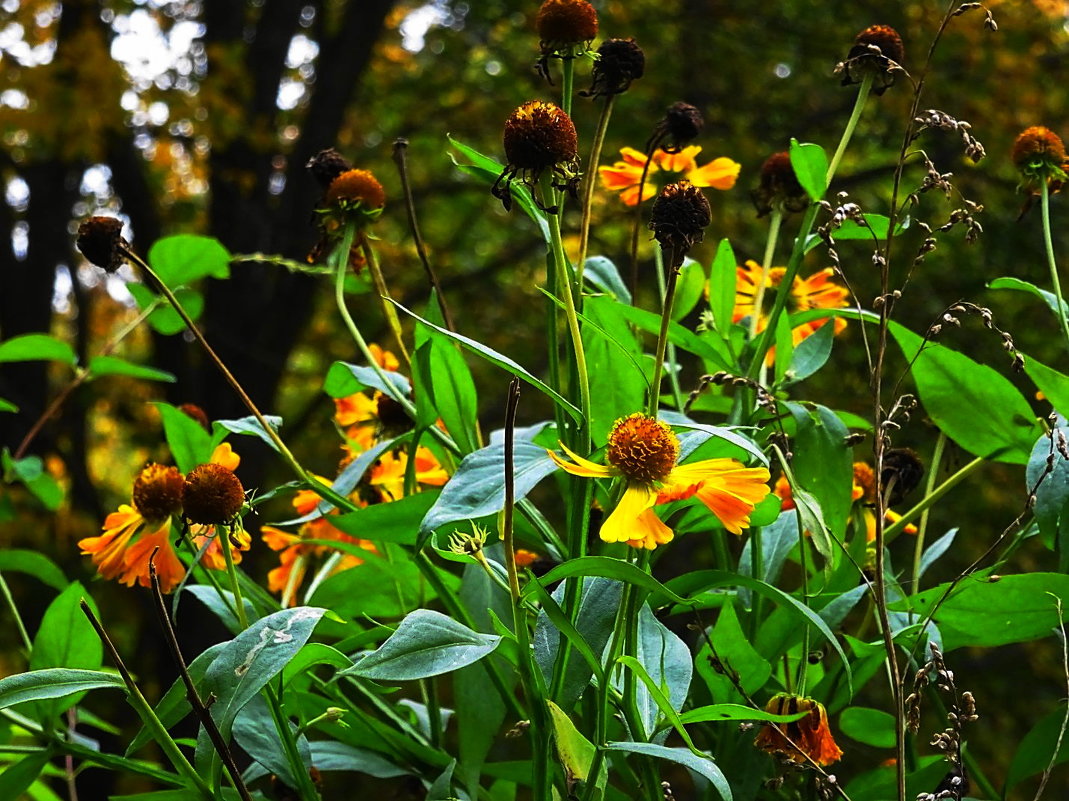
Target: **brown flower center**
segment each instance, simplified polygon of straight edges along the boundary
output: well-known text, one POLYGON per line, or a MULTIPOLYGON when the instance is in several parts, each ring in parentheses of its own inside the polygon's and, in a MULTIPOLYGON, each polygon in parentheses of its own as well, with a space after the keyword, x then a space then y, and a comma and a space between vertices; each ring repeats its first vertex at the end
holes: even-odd
POLYGON ((559 45, 574 44, 592 41, 598 34, 598 18, 594 7, 586 0, 545 0, 539 9, 536 19, 536 28, 541 42, 547 45, 559 45))
POLYGON ((232 471, 221 465, 210 463, 196 466, 185 479, 183 502, 185 516, 193 523, 209 525, 229 523, 236 517, 244 502, 244 490, 240 481, 232 471))
POLYGON ((381 184, 370 171, 359 169, 350 169, 340 174, 329 184, 324 200, 329 205, 337 204, 344 202, 351 204, 360 203, 365 209, 372 210, 381 209, 385 203, 385 193, 381 184))
POLYGON ((182 474, 175 467, 156 464, 150 464, 141 470, 134 482, 132 493, 133 506, 149 521, 161 521, 172 515, 181 512, 184 481, 182 474))
POLYGON ((629 480, 644 483, 663 481, 674 467, 679 455, 679 439, 667 424, 641 414, 637 413, 617 421, 608 436, 607 460, 629 480))

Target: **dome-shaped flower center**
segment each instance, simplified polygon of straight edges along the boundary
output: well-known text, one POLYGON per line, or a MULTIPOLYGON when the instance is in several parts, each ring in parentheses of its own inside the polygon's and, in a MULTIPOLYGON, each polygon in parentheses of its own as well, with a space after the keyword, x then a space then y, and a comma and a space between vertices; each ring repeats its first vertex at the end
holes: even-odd
POLYGON ((175 467, 156 464, 150 464, 141 470, 134 482, 132 493, 133 506, 148 520, 161 521, 174 514, 178 514, 182 509, 182 500, 184 480, 182 474, 175 467))
POLYGON ((542 43, 558 45, 587 42, 595 38, 598 32, 598 18, 595 8, 586 0, 545 0, 538 11, 536 18, 536 29, 542 43))
POLYGON ((207 525, 229 523, 236 517, 244 502, 244 490, 240 481, 230 469, 218 464, 209 463, 196 466, 185 479, 183 502, 185 515, 191 522, 207 525))
POLYGON ((385 195, 382 185, 370 171, 359 169, 350 169, 337 176, 330 184, 326 193, 325 200, 328 205, 342 202, 355 203, 360 202, 365 209, 371 210, 381 209, 385 203, 385 195))
POLYGON ((641 414, 637 413, 617 421, 608 436, 607 460, 629 480, 644 483, 663 481, 674 467, 679 455, 679 439, 667 424, 641 414))
POLYGON ((536 170, 547 169, 556 165, 573 161, 577 156, 577 134, 573 123, 568 115, 554 103, 539 101, 529 101, 515 110, 506 121, 503 138, 504 149, 509 164, 515 168, 536 170))
POLYGON ((1012 160, 1019 170, 1027 174, 1038 173, 1051 168, 1058 169, 1064 168, 1067 158, 1065 147, 1060 137, 1048 128, 1041 126, 1032 126, 1024 131, 1017 137, 1012 150, 1012 160))

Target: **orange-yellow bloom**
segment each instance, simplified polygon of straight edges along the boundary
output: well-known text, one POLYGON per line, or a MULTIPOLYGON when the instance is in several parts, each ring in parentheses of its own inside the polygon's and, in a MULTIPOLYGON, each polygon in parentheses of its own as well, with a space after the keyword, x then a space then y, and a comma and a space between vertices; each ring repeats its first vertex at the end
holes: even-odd
POLYGON ((765 723, 754 743, 755 747, 772 754, 779 755, 788 761, 801 764, 812 762, 820 766, 827 766, 839 760, 842 754, 831 733, 826 711, 823 705, 811 699, 792 694, 778 693, 768 703, 764 711, 779 715, 788 715, 804 712, 809 713, 798 720, 785 723, 765 723))
MULTIPOLYGON (((688 146, 675 153, 668 153, 660 149, 653 153, 641 195, 642 202, 658 194, 660 184, 685 179, 695 187, 710 187, 722 190, 732 189, 742 166, 728 157, 719 157, 699 167, 695 158, 703 149, 699 146, 688 146), (656 178, 659 172, 671 173, 667 180, 656 178)), ((598 167, 602 185, 606 189, 620 192, 620 198, 628 207, 639 204, 639 186, 646 161, 645 154, 634 148, 626 147, 620 150, 622 159, 611 166, 598 167)))
MULTIPOLYGON (((408 455, 406 451, 386 451, 370 470, 368 482, 379 494, 383 502, 396 500, 404 496, 404 481, 408 463, 408 455)), ((415 480, 417 485, 442 486, 448 481, 449 476, 429 449, 423 446, 418 446, 415 456, 415 480)))
POLYGON ((549 455, 557 465, 574 475, 590 478, 620 477, 626 481, 626 487, 616 507, 602 525, 599 535, 605 542, 627 542, 631 547, 652 549, 673 539, 674 532, 655 515, 652 506, 695 496, 718 518, 728 531, 738 534, 749 525, 753 507, 769 493, 769 471, 764 468, 747 468, 739 461, 729 458, 710 459, 683 465, 676 465, 679 454, 679 439, 667 424, 638 413, 617 421, 609 435, 606 453, 607 465, 596 464, 560 445, 571 461, 567 461, 550 450, 549 455))

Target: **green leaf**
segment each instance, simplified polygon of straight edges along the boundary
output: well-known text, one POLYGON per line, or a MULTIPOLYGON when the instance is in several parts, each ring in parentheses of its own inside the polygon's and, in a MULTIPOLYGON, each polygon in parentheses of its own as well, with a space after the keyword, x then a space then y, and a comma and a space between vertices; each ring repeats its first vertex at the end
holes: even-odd
MULTIPOLYGON (((1000 277, 988 283, 988 288, 995 289, 1007 289, 1019 291, 1031 294, 1043 301, 1057 319, 1059 304, 1057 296, 1052 292, 1040 288, 1031 283, 1015 277, 1000 277)), ((1063 301, 1061 307, 1064 315, 1066 312, 1066 306, 1063 301)))
MULTIPOLYGON (((783 314, 778 317, 775 333, 774 370, 775 379, 777 383, 783 380, 792 363, 794 349, 792 328, 787 314, 783 314)), ((752 341, 755 345, 760 340, 756 339, 752 341)))
POLYGON ((36 551, 20 549, 12 549, 8 550, 0 549, 0 571, 15 571, 31 575, 56 590, 61 592, 67 587, 68 582, 61 569, 47 557, 36 551))
MULTIPOLYGON (((375 504, 353 512, 328 517, 331 525, 352 536, 379 542, 392 542, 408 545, 416 545, 420 523, 425 518, 440 496, 438 491, 425 490, 388 503, 375 504)), ((324 543, 331 546, 335 543, 324 543)))
POLYGON ((418 609, 406 616, 395 631, 376 651, 360 660, 351 668, 343 672, 381 681, 404 681, 426 678, 450 672, 474 663, 493 652, 500 643, 500 636, 476 632, 440 613, 425 609, 418 609))
POLYGON ((1035 385, 1043 394, 1048 402, 1063 416, 1069 417, 1069 377, 1039 362, 1031 357, 1025 356, 1024 369, 1035 385))
MULTIPOLYGON (((845 538, 847 520, 852 503, 853 465, 852 449, 845 442, 850 432, 833 411, 823 406, 788 403, 787 407, 797 425, 792 470, 801 488, 819 500, 818 507, 830 532, 841 541, 845 538)), ((831 557, 830 544, 820 549, 826 558, 831 557)), ((808 526, 813 525, 813 521, 805 518, 802 522, 808 526)), ((817 529, 809 528, 816 534, 817 529)))
MULTIPOLYGON (((447 139, 453 148, 470 161, 470 165, 461 164, 451 153, 450 157, 453 162, 462 172, 479 178, 489 185, 495 184, 505 168, 497 161, 447 135, 447 139)), ((535 203, 530 192, 521 182, 513 180, 511 184, 511 194, 520 207, 537 226, 545 242, 549 243, 551 238, 546 215, 535 203)))
POLYGON ((106 375, 123 375, 148 380, 159 381, 173 384, 177 379, 172 373, 147 366, 134 364, 118 357, 99 355, 91 358, 88 365, 89 372, 95 377, 106 375))
POLYGON ((406 397, 411 394, 411 385, 406 377, 396 371, 383 371, 391 386, 386 385, 373 368, 336 361, 331 366, 324 381, 323 392, 333 398, 342 398, 369 389, 378 390, 395 397, 399 394, 406 397))
POLYGON ((19 411, 19 407, 15 404, 3 398, 0 398, 0 412, 5 412, 16 413, 19 411))
MULTIPOLYGON (((213 443, 221 442, 225 437, 224 431, 249 436, 256 436, 274 450, 278 450, 277 445, 256 418, 251 416, 235 419, 217 420, 212 423, 213 437, 213 443)), ((272 430, 277 433, 283 425, 283 417, 265 414, 264 418, 272 430)))
POLYGON ((791 363, 784 376, 787 381, 794 383, 804 380, 819 371, 827 362, 831 354, 834 335, 834 324, 826 324, 821 326, 812 334, 804 339, 795 347, 791 363))
MULTIPOLYGON (((479 448, 478 427, 478 402, 475 384, 468 366, 456 345, 429 325, 421 325, 417 327, 416 339, 417 347, 413 364, 413 374, 418 380, 417 403, 422 400, 430 402, 463 454, 471 453, 479 448)), ((434 426, 436 417, 432 416, 421 423, 434 426)))
MULTIPOLYGON (((692 331, 674 322, 669 324, 668 341, 677 347, 698 356, 718 368, 728 370, 732 369, 725 359, 714 347, 692 331)), ((661 315, 631 306, 622 306, 620 311, 629 321, 640 329, 657 336, 661 323, 661 315)))
POLYGON ((643 406, 649 381, 638 362, 642 355, 642 349, 622 310, 625 305, 606 296, 596 296, 585 299, 583 330, 590 382, 592 407, 590 432, 593 441, 603 441, 616 420, 643 406), (599 331, 596 337, 588 332, 596 326, 599 331))
MULTIPOLYGON (((330 609, 345 618, 366 616, 377 617, 398 617, 432 598, 418 567, 411 558, 386 558, 361 548, 358 544, 327 540, 316 540, 315 542, 358 557, 363 560, 356 573, 341 571, 331 576, 316 587, 308 600, 330 609)), ((441 572, 440 576, 447 585, 455 584, 456 580, 450 573, 441 572)), ((380 549, 389 548, 380 544, 380 549)))
MULTIPOLYGON (((282 740, 267 704, 261 696, 254 696, 244 707, 238 715, 233 725, 233 736, 238 745, 269 773, 275 775, 289 787, 299 786, 294 770, 311 768, 311 755, 307 739, 302 735, 295 738, 301 765, 292 765, 282 744, 282 740)), ((286 721, 293 735, 296 725, 286 721)))
POLYGON ((42 749, 26 756, 9 766, 0 773, 0 798, 9 799, 20 799, 30 787, 48 764, 52 754, 51 749, 42 749))
MULTIPOLYGON (((1015 464, 1027 464, 1034 443, 1041 431, 1028 402, 1008 380, 994 370, 942 345, 929 343, 916 359, 912 371, 925 410, 941 430, 958 445, 977 456, 1015 464)), ((907 359, 913 359, 922 348, 923 339, 892 320, 889 328, 907 359)))
POLYGON ((1052 436, 1069 436, 1069 427, 1063 420, 1052 434, 1043 434, 1036 443, 1026 469, 1026 487, 1028 491, 1034 490, 1034 502, 1033 510, 1040 532, 1053 547, 1059 558, 1059 570, 1064 573, 1069 567, 1069 462, 1060 452, 1052 440, 1052 436), (1048 460, 1052 466, 1048 474, 1048 460))
MULTIPOLYGON (((175 335, 185 330, 186 324, 176 311, 158 295, 143 284, 129 282, 126 286, 142 311, 155 304, 157 307, 148 316, 148 323, 159 333, 165 335, 175 335)), ((175 297, 192 320, 197 321, 203 311, 204 299, 200 292, 187 288, 180 288, 174 291, 175 297)))
POLYGON ((587 259, 584 266, 584 279, 596 288, 622 303, 630 304, 632 300, 631 294, 621 276, 617 267, 611 260, 604 256, 594 256, 587 259))
POLYGON ((810 143, 800 143, 792 137, 789 150, 791 165, 798 180, 813 202, 822 200, 827 189, 827 175, 829 164, 825 151, 818 145, 810 143))
POLYGON ((686 257, 677 278, 676 294, 672 312, 672 321, 679 322, 693 310, 703 295, 707 279, 704 268, 697 262, 686 257))
POLYGON ((453 793, 452 788, 452 778, 454 770, 456 766, 456 761, 454 758, 445 769, 435 780, 428 789, 426 801, 456 801, 456 797, 453 793))
MULTIPOLYGON (((557 581, 576 575, 581 575, 589 577, 599 576, 625 582, 665 597, 677 603, 690 604, 688 600, 678 595, 645 571, 633 564, 613 558, 600 556, 588 556, 569 560, 557 566, 540 578, 536 579, 544 588, 557 581)), ((529 584, 522 589, 522 595, 526 596, 535 590, 529 584)))
POLYGON ((0 363, 9 362, 36 361, 58 361, 73 366, 77 363, 77 357, 73 349, 69 344, 47 334, 24 334, 10 339, 0 344, 0 363))
POLYGON ((177 408, 164 402, 154 402, 161 416, 168 445, 177 467, 183 473, 187 473, 198 465, 209 461, 212 454, 212 437, 198 422, 177 408))
MULTIPOLYGON (((540 619, 544 616, 556 630, 553 634, 563 634, 569 645, 575 649, 585 662, 585 671, 582 665, 576 665, 573 657, 569 662, 560 701, 575 700, 583 691, 591 675, 596 675, 600 681, 604 677, 600 659, 591 646, 557 601, 563 598, 563 586, 559 586, 552 597, 536 582, 531 582, 533 593, 541 606, 540 619)), ((559 636, 551 637, 547 629, 543 628, 542 635, 547 638, 545 642, 536 644, 536 659, 544 675, 552 677, 560 641, 559 636)))
MULTIPOLYGON (((46 610, 35 638, 28 667, 31 671, 49 668, 71 668, 95 670, 102 666, 103 649, 100 639, 80 608, 80 601, 86 597, 86 591, 79 582, 73 582, 53 600, 46 610)), ((53 718, 77 703, 81 697, 76 695, 61 701, 53 701, 37 705, 36 714, 42 723, 50 724, 53 718)), ((87 603, 96 611, 91 599, 86 598, 87 603)))
POLYGON ((229 278, 230 253, 217 239, 202 236, 181 234, 158 239, 149 250, 148 261, 161 280, 172 289, 205 277, 224 279, 229 278))
POLYGON ((1023 575, 1003 575, 997 581, 975 577, 964 580, 947 599, 943 599, 950 585, 944 584, 890 605, 893 611, 911 611, 924 621, 935 608, 934 620, 943 638, 943 650, 947 652, 963 646, 994 646, 1027 641, 1050 635, 1059 624, 1055 596, 1063 602, 1063 621, 1069 618, 1069 575, 1054 573, 1031 573, 1023 575))
POLYGON ((732 794, 730 786, 725 776, 710 756, 700 756, 685 748, 672 748, 650 743, 636 742, 610 742, 603 747, 608 750, 633 753, 667 760, 682 765, 707 779, 714 787, 724 801, 732 801, 732 794))
MULTIPOLYGON (((883 214, 862 214, 863 219, 867 222, 867 226, 860 225, 852 219, 846 219, 840 227, 832 232, 833 240, 866 240, 872 242, 886 240, 889 227, 889 218, 883 214)), ((813 233, 807 238, 804 251, 808 252, 823 242, 819 234, 813 233)), ((908 217, 898 223, 895 229, 896 236, 908 228, 910 221, 908 217)))
POLYGON ((101 671, 65 668, 50 668, 17 674, 0 680, 0 709, 27 702, 61 698, 74 694, 96 689, 126 689, 120 675, 101 671))
POLYGON ((448 338, 452 339, 482 358, 530 384, 544 393, 573 418, 579 420, 582 415, 579 409, 558 393, 514 361, 483 344, 460 334, 454 333, 434 325, 395 301, 391 301, 396 307, 416 320, 448 338))
MULTIPOLYGON (((475 519, 496 513, 504 508, 504 443, 498 442, 467 455, 447 483, 420 525, 421 545, 435 528, 461 520, 475 519)), ((524 498, 538 482, 557 469, 545 448, 525 440, 517 439, 514 444, 514 476, 516 500, 524 498)))
MULTIPOLYGON (((1015 752, 1007 773, 1005 787, 1007 791, 1028 777, 1043 773, 1049 765, 1059 765, 1069 760, 1069 736, 1060 736, 1066 717, 1065 701, 1062 700, 1033 727, 1020 742, 1015 752), (1055 748, 1059 743, 1061 739, 1056 756, 1055 748)), ((1014 796, 1007 793, 1004 797, 1010 798, 1014 796)))
POLYGON ((659 698, 647 687, 636 688, 634 703, 647 737, 653 736, 661 726, 659 711, 671 720, 682 708, 686 700, 693 673, 693 659, 686 644, 676 635, 655 618, 648 604, 643 604, 639 611, 638 622, 638 634, 635 652, 635 657, 649 678, 650 686, 656 686, 662 698, 659 698))
POLYGON ((878 748, 893 748, 895 744, 895 720, 893 716, 882 710, 860 707, 849 707, 841 713, 839 720, 839 727, 846 735, 859 742, 878 748))
POLYGON ((720 242, 712 264, 709 285, 709 299, 716 329, 723 339, 727 339, 731 330, 734 308, 738 262, 728 239, 724 238, 720 242))
MULTIPOLYGON (((763 687, 771 674, 771 667, 768 661, 754 648, 739 622, 734 603, 725 603, 721 609, 715 626, 708 638, 715 645, 715 656, 708 642, 704 642, 695 660, 698 674, 702 677, 712 698, 736 698, 742 700, 736 682, 747 694, 752 694, 763 687), (730 671, 735 681, 728 677, 724 671, 730 671)), ((734 709, 737 705, 733 704, 717 705, 734 709)), ((690 712, 682 717, 687 723, 690 712)))
POLYGON ((335 648, 323 643, 312 642, 305 645, 301 649, 285 667, 282 676, 282 683, 283 687, 312 668, 324 665, 329 666, 337 670, 351 667, 353 663, 350 658, 335 648))
POLYGON ((580 733, 566 713, 553 702, 547 700, 546 704, 549 710, 558 755, 569 780, 587 781, 596 750, 594 745, 580 733))
POLYGON ((0 455, 5 477, 8 481, 16 480, 20 482, 50 511, 56 511, 63 499, 63 491, 57 482, 45 469, 43 460, 37 456, 27 456, 15 461, 5 447, 0 455))
POLYGON ((763 710, 739 704, 721 703, 695 708, 679 716, 684 724, 693 723, 732 721, 748 721, 791 722, 802 718, 810 713, 802 712, 793 714, 779 715, 767 712, 763 710))

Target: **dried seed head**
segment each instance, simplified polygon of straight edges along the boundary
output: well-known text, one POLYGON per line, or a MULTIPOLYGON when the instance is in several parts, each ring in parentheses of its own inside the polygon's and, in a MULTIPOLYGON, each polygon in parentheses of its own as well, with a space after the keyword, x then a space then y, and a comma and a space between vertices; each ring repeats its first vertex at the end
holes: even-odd
POLYGON ((661 149, 668 153, 676 153, 700 134, 704 127, 704 120, 700 111, 694 106, 681 101, 673 104, 666 111, 665 116, 656 126, 652 136, 646 147, 647 151, 651 150, 650 145, 655 141, 659 142, 661 149))
POLYGON ((888 501, 889 505, 895 505, 899 503, 919 485, 924 473, 924 464, 916 452, 908 448, 894 448, 884 452, 881 479, 882 486, 887 487, 893 480, 893 486, 888 501))
POLYGON ((234 520, 244 503, 244 490, 240 481, 232 471, 222 465, 207 463, 195 467, 186 477, 184 486, 183 499, 184 514, 191 522, 208 525, 215 525, 228 523, 234 520))
POLYGON ((329 183, 323 202, 329 206, 351 209, 358 207, 368 212, 374 213, 382 209, 385 203, 385 193, 381 184, 370 171, 359 169, 350 169, 341 173, 329 183))
POLYGON ((838 66, 836 70, 844 73, 842 85, 860 83, 867 75, 873 78, 873 92, 879 96, 894 83, 895 77, 894 71, 900 69, 904 58, 904 48, 901 38, 895 29, 885 25, 874 25, 863 30, 858 34, 845 62, 838 66))
POLYGON ((518 108, 509 116, 505 123, 503 138, 504 149, 509 166, 522 170, 540 171, 552 168, 559 164, 574 162, 577 158, 577 135, 573 122, 563 110, 551 102, 529 101, 518 108))
POLYGON ((184 403, 177 408, 186 415, 194 420, 207 430, 210 430, 210 421, 204 410, 196 404, 188 403, 184 403))
POLYGON ((326 189, 343 173, 352 169, 352 164, 334 148, 329 148, 319 152, 308 161, 305 166, 321 186, 326 189))
POLYGON ((635 482, 648 483, 664 480, 675 466, 679 453, 679 439, 666 423, 640 413, 636 413, 616 421, 608 437, 606 459, 628 479, 635 482))
POLYGON ((115 272, 124 263, 122 248, 127 245, 121 234, 123 226, 122 221, 116 218, 103 216, 93 216, 83 221, 79 226, 76 246, 89 262, 111 273, 115 272))
POLYGON ((384 394, 377 394, 376 399, 376 415, 383 429, 389 432, 401 431, 410 426, 411 420, 401 404, 393 398, 384 394))
POLYGON ((1032 126, 1023 131, 1015 141, 1011 155, 1014 164, 1029 184, 1047 181, 1056 192, 1067 179, 1066 171, 1069 167, 1069 160, 1062 139, 1048 128, 1041 126, 1032 126))
POLYGON ((680 267, 684 256, 694 244, 702 241, 705 228, 711 223, 711 209, 708 201, 700 189, 685 181, 665 186, 653 203, 649 225, 662 249, 673 254, 671 268, 680 267))
POLYGON ((643 76, 645 65, 645 54, 632 37, 627 39, 610 39, 603 42, 598 50, 598 59, 593 66, 592 73, 593 82, 590 90, 579 93, 585 96, 594 97, 603 97, 623 93, 628 89, 632 81, 643 76))
POLYGON ((143 468, 135 479, 132 491, 132 504, 147 520, 155 522, 163 520, 182 511, 184 479, 178 469, 172 466, 165 466, 152 463, 143 468))
POLYGON ((543 50, 552 49, 588 42, 596 38, 598 31, 598 19, 596 9, 586 0, 544 0, 536 16, 536 28, 543 50))
POLYGON ((750 195, 760 218, 777 208, 784 212, 795 212, 803 210, 809 203, 808 195, 798 180, 787 152, 779 152, 770 156, 763 164, 760 171, 760 184, 750 195))

